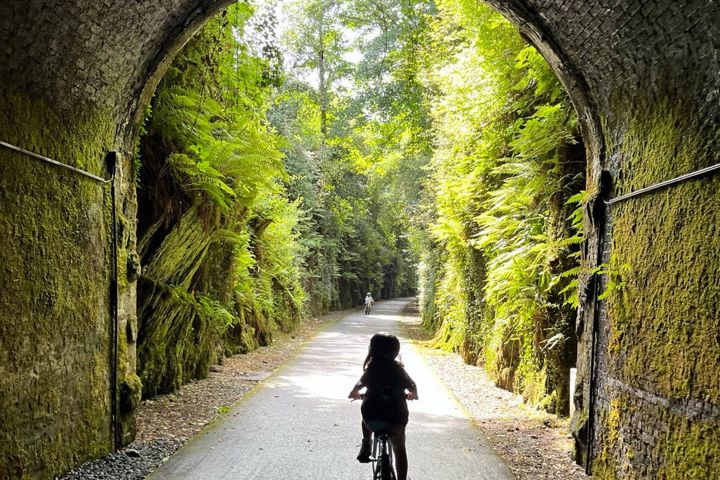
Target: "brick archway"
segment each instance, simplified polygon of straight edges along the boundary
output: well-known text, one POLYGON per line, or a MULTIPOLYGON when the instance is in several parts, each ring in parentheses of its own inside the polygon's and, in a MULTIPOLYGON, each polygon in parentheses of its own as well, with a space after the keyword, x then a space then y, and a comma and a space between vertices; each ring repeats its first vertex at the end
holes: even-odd
MULTIPOLYGON (((720 326, 720 202, 717 176, 690 181, 668 190, 606 208, 602 201, 718 162, 716 133, 720 115, 720 5, 712 0, 601 0, 589 3, 564 0, 488 0, 540 50, 561 78, 579 113, 589 156, 586 259, 589 267, 607 263, 614 281, 625 285, 606 300, 597 303, 598 292, 607 287, 607 277, 589 277, 581 295, 585 299, 578 318, 579 358, 578 413, 573 421, 579 454, 584 455, 589 424, 593 472, 602 478, 656 476, 669 478, 685 470, 710 479, 720 451, 720 340, 716 337, 720 326)), ((55 473, 112 448, 110 373, 112 272, 108 191, 43 165, 30 164, 21 154, 0 150, 0 229, 11 233, 0 238, 0 290, 0 391, 9 392, 0 399, 0 463, 21 472, 55 473), (74 393, 80 400, 66 401, 74 393)), ((0 139, 106 176, 104 158, 109 150, 124 153, 118 172, 119 371, 118 382, 122 442, 133 436, 133 411, 138 385, 134 376, 135 294, 133 271, 135 200, 132 154, 139 116, 172 57, 206 19, 222 10, 231 0, 145 0, 141 2, 10 0, 0 4, 0 139)))

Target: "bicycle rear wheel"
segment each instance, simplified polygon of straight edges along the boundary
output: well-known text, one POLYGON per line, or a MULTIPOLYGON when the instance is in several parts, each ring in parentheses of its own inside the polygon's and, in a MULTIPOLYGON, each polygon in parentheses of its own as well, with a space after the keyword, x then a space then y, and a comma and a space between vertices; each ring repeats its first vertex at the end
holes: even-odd
POLYGON ((394 480, 394 477, 391 464, 389 455, 385 452, 380 459, 380 476, 381 480, 394 480))

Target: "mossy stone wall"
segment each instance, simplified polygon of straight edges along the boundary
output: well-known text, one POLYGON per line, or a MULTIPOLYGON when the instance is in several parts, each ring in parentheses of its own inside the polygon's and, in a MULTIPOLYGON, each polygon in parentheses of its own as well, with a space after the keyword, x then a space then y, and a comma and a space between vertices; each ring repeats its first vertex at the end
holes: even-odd
MULTIPOLYGON (((110 451, 112 444, 110 415, 111 403, 110 375, 111 354, 110 305, 110 193, 109 186, 1 147, 0 149, 0 330, 0 478, 45 478, 62 472, 80 462, 110 451)), ((104 161, 113 134, 113 124, 103 115, 57 115, 43 103, 29 100, 21 95, 6 93, 0 95, 0 131, 2 140, 106 177, 104 161)))
MULTIPOLYGON (((610 208, 609 283, 620 286, 610 289, 598 338, 596 408, 599 413, 596 422, 594 475, 599 478, 720 479, 720 243, 720 177, 716 175, 691 180, 620 203, 610 208)), ((717 163, 716 135, 712 129, 699 123, 688 102, 675 102, 665 99, 619 106, 617 110, 625 113, 614 131, 619 133, 609 144, 609 164, 614 180, 613 197, 717 163)))
POLYGON ((135 411, 143 388, 136 373, 136 280, 139 274, 139 259, 136 252, 136 198, 133 159, 140 117, 168 64, 193 33, 232 0, 148 0, 141 2, 110 2, 29 0, 0 2, 0 139, 103 176, 105 155, 110 151, 122 152, 116 178, 118 295, 117 432, 112 431, 111 411, 113 386, 110 369, 112 351, 111 280, 113 270, 110 185, 102 187, 91 180, 0 147, 0 378, 0 478, 47 478, 109 451, 114 444, 127 445, 135 436, 135 411))

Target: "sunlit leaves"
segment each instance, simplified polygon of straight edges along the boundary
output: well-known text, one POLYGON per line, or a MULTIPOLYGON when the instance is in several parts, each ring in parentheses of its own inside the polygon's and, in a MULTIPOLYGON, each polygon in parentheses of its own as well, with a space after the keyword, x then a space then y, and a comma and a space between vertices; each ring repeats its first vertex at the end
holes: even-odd
POLYGON ((567 153, 577 142, 576 118, 558 80, 540 54, 522 41, 513 27, 490 8, 472 0, 438 1, 440 13, 434 22, 433 46, 444 54, 433 57, 434 67, 426 72, 434 129, 434 156, 429 170, 434 218, 428 230, 434 242, 425 245, 435 251, 426 254, 423 306, 432 316, 425 321, 440 328, 437 337, 471 359, 478 358, 503 383, 508 371, 515 372, 513 387, 539 402, 537 380, 546 377, 552 356, 570 339, 572 310, 561 303, 577 304, 576 286, 582 211, 566 205, 583 200, 575 194, 582 185, 582 159, 571 158, 567 153))
MULTIPOLYGON (((299 217, 296 204, 288 201, 282 182, 288 179, 282 160, 281 138, 268 127, 265 113, 270 105, 273 88, 267 59, 253 55, 240 37, 251 12, 247 4, 238 4, 229 8, 225 15, 214 19, 193 39, 175 61, 162 81, 153 103, 153 113, 146 132, 156 150, 148 152, 148 158, 161 164, 155 170, 163 189, 153 185, 162 199, 183 212, 178 221, 165 220, 165 230, 155 223, 142 239, 146 279, 190 292, 184 302, 197 298, 197 307, 224 326, 231 323, 245 329, 243 340, 258 335, 254 342, 266 342, 276 325, 286 329, 301 318, 305 298, 300 281, 300 249, 296 228, 299 217), (247 326, 247 319, 252 319, 254 327, 247 326)), ((163 302, 180 301, 180 297, 165 294, 159 289, 141 300, 142 305, 150 305, 161 297, 163 302)), ((145 324, 156 321, 156 312, 145 308, 145 324)))

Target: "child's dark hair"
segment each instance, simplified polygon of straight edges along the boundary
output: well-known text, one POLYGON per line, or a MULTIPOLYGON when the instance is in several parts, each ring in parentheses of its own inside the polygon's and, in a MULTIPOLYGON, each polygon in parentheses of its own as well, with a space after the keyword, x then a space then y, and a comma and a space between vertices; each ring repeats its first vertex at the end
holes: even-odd
POLYGON ((373 359, 378 360, 385 360, 390 362, 394 361, 399 354, 400 348, 400 343, 398 338, 394 335, 382 332, 376 334, 371 338, 367 356, 363 364, 363 369, 365 370, 373 359))

